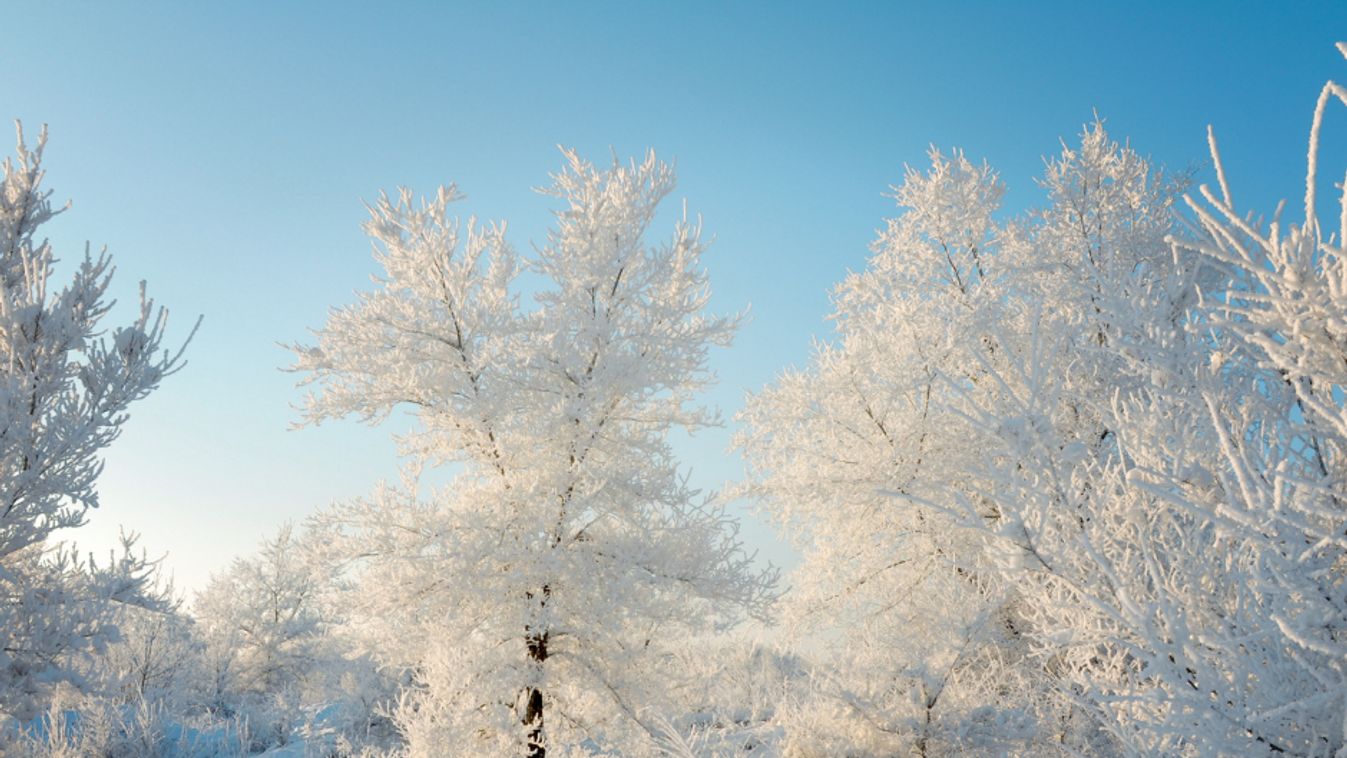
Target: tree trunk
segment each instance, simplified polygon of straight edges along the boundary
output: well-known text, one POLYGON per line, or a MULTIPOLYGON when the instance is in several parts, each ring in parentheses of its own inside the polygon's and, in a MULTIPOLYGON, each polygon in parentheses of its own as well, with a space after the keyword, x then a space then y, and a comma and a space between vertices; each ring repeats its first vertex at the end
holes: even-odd
MULTIPOLYGON (((526 695, 526 708, 523 722, 528 728, 528 758, 547 758, 543 732, 544 726, 543 694, 540 688, 528 688, 526 695)), ((545 631, 538 634, 530 634, 526 639, 528 647, 529 659, 540 667, 548 657, 547 643, 549 634, 545 631)))

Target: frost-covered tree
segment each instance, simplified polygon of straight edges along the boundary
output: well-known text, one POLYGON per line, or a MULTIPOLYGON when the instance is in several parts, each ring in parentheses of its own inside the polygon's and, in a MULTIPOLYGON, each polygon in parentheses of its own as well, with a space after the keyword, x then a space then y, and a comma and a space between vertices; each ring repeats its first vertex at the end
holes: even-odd
MULTIPOLYGON (((1229 271, 1228 289, 1202 304, 1199 325, 1210 329, 1212 348, 1204 365, 1198 365, 1196 414, 1201 417, 1214 464, 1182 454, 1179 467, 1158 460, 1129 471, 1129 482, 1181 513, 1211 525, 1239 558, 1238 571, 1229 571, 1220 596, 1238 596, 1240 615, 1226 611, 1195 630, 1195 637, 1221 665, 1188 667, 1191 689, 1224 704, 1224 730, 1212 730, 1244 753, 1347 754, 1347 600, 1347 461, 1347 185, 1342 186, 1337 224, 1322 222, 1317 196, 1319 177, 1318 155, 1325 109, 1335 100, 1347 105, 1347 89, 1331 80, 1322 88, 1311 123, 1302 221, 1283 224, 1279 207, 1268 225, 1237 212, 1213 136, 1209 139, 1221 194, 1202 186, 1201 201, 1189 199, 1196 229, 1175 239, 1175 252, 1196 255, 1229 271)), ((1347 58, 1347 44, 1339 43, 1338 50, 1347 58)))
MULTIPOLYGON (((1044 663, 1038 598, 1004 575, 1003 562, 1019 559, 985 537, 1021 528, 1000 503, 1007 496, 1001 467, 988 463, 998 448, 984 440, 987 423, 973 408, 1010 414, 1032 378, 1015 371, 1027 363, 1064 386, 1044 413, 1061 433, 1047 457, 1063 465, 1107 455, 1116 447, 1116 426, 1106 400, 1130 375, 1117 350, 1140 339, 1137 330, 1170 317, 1171 294, 1197 302, 1185 289, 1156 290, 1172 259, 1167 241, 1177 187, 1096 123, 1047 166, 1048 206, 1018 221, 996 222, 1002 185, 989 169, 933 152, 930 172, 910 171, 895 197, 906 211, 882 232, 866 270, 848 277, 835 292, 837 338, 819 347, 809 369, 785 374, 747 404, 738 441, 748 459, 748 490, 795 539, 805 557, 787 606, 806 632, 833 629, 849 641, 830 675, 818 676, 817 701, 796 707, 789 742, 805 752, 883 754, 909 750, 922 754, 985 750, 1096 750, 1104 736, 1064 688, 1059 662, 1044 663), (1137 299, 1158 292, 1162 300, 1141 318, 1137 299), (1046 360, 1039 344, 1047 334, 1062 348, 1046 360)), ((1052 512, 1084 524, 1092 520, 1088 504, 1052 512)))
POLYGON ((1000 392, 989 383, 978 383, 983 361, 996 359, 991 343, 979 339, 999 317, 1003 295, 995 259, 1003 233, 993 219, 1003 188, 996 174, 956 153, 948 158, 933 151, 930 172, 909 171, 895 198, 908 210, 882 231, 867 269, 849 277, 834 291, 836 341, 819 345, 808 369, 783 374, 771 387, 749 399, 737 443, 744 451, 748 468, 747 492, 760 498, 768 514, 790 535, 804 556, 787 603, 787 627, 799 633, 842 634, 845 654, 826 663, 833 671, 814 678, 817 699, 789 710, 788 741, 800 754, 849 753, 870 756, 926 747, 948 721, 958 721, 959 673, 994 664, 979 654, 984 644, 1013 631, 1013 621, 1002 616, 1003 593, 972 569, 978 549, 927 509, 895 508, 886 491, 938 498, 932 488, 963 476, 979 453, 966 443, 966 431, 937 410, 947 376, 958 375, 978 391, 1000 392))
POLYGON ((112 304, 105 297, 113 270, 108 255, 84 253, 66 286, 56 289, 52 280, 56 259, 52 245, 37 235, 40 227, 58 213, 41 184, 45 129, 34 148, 27 147, 20 129, 16 157, 4 161, 0 195, 0 717, 31 718, 48 690, 58 682, 85 683, 90 659, 115 632, 113 614, 120 603, 160 603, 151 594, 153 565, 129 548, 102 565, 53 540, 55 533, 81 525, 88 509, 98 505, 95 482, 103 464, 98 454, 118 436, 130 405, 156 388, 161 380, 181 366, 180 355, 160 350, 167 314, 145 297, 142 283, 139 313, 130 323, 108 330, 102 323, 112 304))
POLYGON ((761 616, 772 596, 773 572, 755 573, 724 510, 690 488, 669 449, 669 433, 715 424, 716 416, 691 402, 708 380, 707 350, 729 342, 736 320, 704 313, 709 296, 698 226, 682 219, 668 242, 651 245, 643 240, 661 201, 674 187, 673 170, 653 158, 600 170, 569 152, 548 193, 563 203, 546 243, 522 261, 504 240, 504 225, 460 223, 449 212, 459 195, 451 185, 418 205, 408 192, 376 202, 367 226, 385 274, 354 305, 333 310, 314 347, 297 348, 297 364, 319 388, 304 405, 308 421, 351 415, 377 422, 399 406, 412 409, 418 426, 400 442, 416 464, 453 464, 453 483, 422 500, 414 485, 380 487, 371 498, 332 508, 315 521, 333 555, 353 562, 351 606, 376 633, 385 660, 413 671, 415 683, 398 715, 413 753, 437 754, 451 744, 473 753, 542 755, 587 741, 638 748, 655 727, 642 709, 659 701, 668 683, 644 675, 646 662, 672 636, 728 624, 746 612, 761 616), (535 306, 521 305, 517 275, 525 268, 535 277, 535 306))
MULTIPOLYGON (((1313 120, 1304 222, 1283 228, 1278 217, 1267 228, 1236 212, 1212 141, 1221 195, 1203 187, 1191 229, 1173 235, 1167 262, 1133 238, 1118 249, 1134 259, 1070 309, 1055 299, 1033 314, 1031 351, 990 375, 1011 391, 997 404, 955 397, 944 410, 969 421, 970 440, 985 456, 973 473, 991 486, 959 503, 963 526, 982 536, 1020 599, 1037 647, 1065 695, 1109 734, 1111 749, 1131 755, 1342 755, 1344 701, 1342 573, 1345 562, 1342 453, 1343 359, 1342 237, 1322 232, 1315 199, 1317 145, 1324 106, 1347 91, 1327 84, 1313 120), (1084 430, 1098 429, 1097 444, 1084 430)), ((1133 202, 1113 207, 1125 230, 1139 213, 1133 202)))
MULTIPOLYGON (((195 637, 190 618, 179 612, 179 604, 175 602, 165 607, 147 608, 137 605, 127 605, 119 609, 115 621, 118 631, 118 639, 106 647, 96 660, 96 669, 104 682, 100 694, 115 703, 133 703, 143 699, 153 702, 165 702, 176 705, 187 700, 189 691, 195 687, 194 679, 200 676, 200 648, 195 637)), ((159 595, 171 598, 171 588, 166 588, 159 595)))
POLYGON ((203 637, 229 648, 229 689, 239 693, 276 694, 301 687, 315 673, 321 654, 324 620, 319 602, 319 581, 288 523, 262 545, 252 557, 236 559, 227 572, 212 577, 193 605, 193 613, 203 637))
MULTIPOLYGON (((250 556, 236 559, 227 571, 215 575, 193 602, 194 631, 201 647, 203 681, 197 691, 203 705, 216 715, 241 718, 252 745, 259 748, 287 743, 305 708, 345 705, 343 694, 358 697, 369 693, 353 691, 343 677, 363 667, 360 660, 347 660, 344 647, 332 631, 343 619, 324 596, 331 583, 307 546, 307 537, 285 524, 250 556)), ((333 711, 329 720, 334 727, 338 715, 333 711)), ((369 708, 362 709, 367 721, 369 708)))

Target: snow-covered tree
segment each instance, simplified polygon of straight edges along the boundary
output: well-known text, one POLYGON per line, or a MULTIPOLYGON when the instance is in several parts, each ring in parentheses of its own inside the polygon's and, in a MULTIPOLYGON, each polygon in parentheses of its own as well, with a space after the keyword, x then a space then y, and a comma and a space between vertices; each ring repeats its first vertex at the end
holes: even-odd
MULTIPOLYGON (((834 671, 814 677, 819 700, 793 708, 788 740, 800 754, 888 755, 897 751, 934 749, 941 735, 954 735, 971 709, 959 683, 975 670, 1001 663, 981 651, 1017 631, 1001 588, 976 568, 980 546, 947 526, 946 519, 926 508, 895 508, 887 491, 943 500, 940 488, 961 483, 979 454, 958 421, 938 412, 940 398, 952 391, 946 377, 957 376, 970 391, 997 396, 1001 389, 979 378, 1002 351, 988 333, 1004 312, 999 253, 1005 234, 994 218, 1003 189, 995 173, 957 153, 947 157, 933 150, 929 173, 910 171, 894 197, 908 210, 882 231, 867 269, 849 276, 834 292, 836 341, 819 344, 809 369, 783 374, 774 385, 749 399, 737 443, 744 451, 748 468, 747 492, 760 498, 768 514, 793 538, 804 557, 787 604, 788 627, 799 633, 842 634, 844 654, 825 664, 834 671)), ((977 690, 977 696, 996 704, 996 693, 977 690)), ((1016 710, 1012 697, 999 703, 1016 710)))
MULTIPOLYGON (((287 743, 305 708, 344 704, 339 690, 350 690, 343 678, 363 666, 360 660, 347 661, 344 646, 332 632, 343 619, 324 597, 331 585, 307 547, 307 535, 298 534, 286 523, 251 555, 235 560, 227 571, 215 575, 193 602, 194 631, 201 647, 203 680, 198 690, 199 702, 214 714, 241 718, 252 744, 258 748, 287 743)), ((350 691, 343 694, 358 697, 368 693, 350 691)), ((369 708, 358 709, 368 721, 369 708)))
MULTIPOLYGON (((1136 263, 1116 268, 1101 287, 1074 288, 1087 298, 1030 300, 1031 350, 988 376, 1009 391, 996 404, 965 396, 952 399, 943 410, 969 422, 970 442, 984 452, 972 473, 988 487, 958 503, 963 527, 983 536, 1018 598, 1037 647, 1062 694, 1079 705, 1109 736, 1112 749, 1132 755, 1342 755, 1344 698, 1342 573, 1345 562, 1341 418, 1343 275, 1341 238, 1323 233, 1315 205, 1316 153, 1324 105, 1347 92, 1327 84, 1313 122, 1304 221, 1284 229, 1276 217, 1267 229, 1236 212, 1212 141, 1221 195, 1203 187, 1191 229, 1174 235, 1168 259, 1152 254, 1160 228, 1143 238, 1126 235, 1117 252, 1136 263)), ((1145 203, 1112 203, 1115 223, 1130 232, 1145 203)), ((1065 237, 1087 239, 1096 225, 1068 222, 1065 237)))
POLYGON ((382 486, 370 498, 328 510, 315 521, 331 555, 352 561, 352 606, 377 634, 384 660, 413 670, 416 684, 398 715, 413 752, 437 755, 447 744, 474 746, 468 752, 539 756, 587 741, 636 747, 656 729, 642 709, 659 700, 668 683, 643 676, 644 665, 669 637, 729 624, 746 612, 762 616, 772 596, 774 572, 755 572, 725 511, 690 488, 671 453, 668 438, 673 429, 695 430, 717 421, 691 399, 708 381, 707 350, 729 342, 736 319, 705 315, 708 291, 698 227, 683 218, 666 244, 644 242, 660 201, 674 188, 673 170, 653 158, 600 170, 570 153, 548 192, 563 203, 547 242, 522 261, 504 240, 504 225, 460 223, 449 212, 459 195, 452 185, 417 205, 409 192, 375 202, 367 226, 385 274, 354 305, 333 310, 314 347, 298 347, 296 367, 320 387, 304 407, 308 421, 351 415, 377 422, 399 406, 411 409, 418 423, 400 442, 416 464, 453 464, 454 482, 422 500, 412 475, 404 487, 382 486), (526 267, 536 278, 535 307, 521 305, 517 275, 526 267))
MULTIPOLYGON (((831 675, 819 676, 818 701, 797 709, 793 740, 803 751, 884 754, 910 749, 918 754, 1017 749, 1034 740, 1037 751, 1098 749, 1102 738, 1089 714, 1082 714, 1055 660, 1044 664, 1038 596, 1004 574, 1003 563, 1020 559, 985 534, 1016 533, 1022 526, 1000 502, 1019 496, 1006 490, 994 431, 1020 429, 1012 414, 1036 376, 1051 376, 1062 389, 1041 412, 1060 434, 1044 455, 1057 466, 1109 457, 1117 442, 1108 398, 1132 376, 1120 351, 1144 337, 1155 322, 1175 330, 1171 305, 1194 298, 1186 288, 1157 289, 1172 267, 1168 243, 1178 187, 1095 123, 1047 166, 1048 206, 1017 221, 996 222, 1002 185, 990 169, 934 152, 929 173, 910 172, 895 196, 905 211, 882 231, 867 269, 844 280, 835 293, 837 339, 819 346, 808 370, 788 373, 748 402, 739 441, 748 461, 748 490, 795 539, 805 557, 787 606, 804 631, 841 633, 848 642, 831 675), (1009 416, 991 427, 978 408, 1009 416), (1040 346, 1046 338, 1060 349, 1048 355, 1040 346)), ((1053 516, 1091 524, 1090 503, 1053 504, 1053 516)))
MULTIPOLYGON (((104 682, 98 693, 115 703, 132 703, 142 699, 154 702, 168 702, 175 705, 187 699, 188 692, 195 687, 194 679, 200 676, 200 648, 195 637, 190 618, 179 612, 179 604, 174 602, 165 607, 147 608, 137 605, 127 605, 119 609, 115 621, 118 631, 118 639, 106 647, 96 660, 96 670, 104 682)), ((173 596, 171 588, 166 588, 158 594, 166 598, 173 596)))
POLYGON ((251 557, 236 559, 227 572, 213 576, 192 607, 203 638, 227 640, 231 658, 229 668, 233 680, 229 686, 235 692, 274 694, 301 687, 306 679, 314 675, 321 652, 324 619, 320 609, 318 581, 290 525, 286 524, 251 557))
MULTIPOLYGON (((1347 184, 1342 185, 1337 224, 1320 222, 1318 155, 1325 109, 1335 100, 1347 105, 1347 89, 1330 80, 1322 89, 1311 123, 1302 221, 1283 225, 1279 208, 1268 225, 1237 212, 1213 135, 1209 137, 1220 193, 1201 187, 1201 200, 1188 199, 1196 227, 1175 240, 1175 254, 1195 255, 1230 272, 1226 290, 1208 298, 1198 312, 1212 349, 1192 372, 1197 375, 1193 417, 1200 418, 1211 455, 1204 461, 1181 449, 1174 464, 1152 459, 1129 470, 1129 483, 1186 516, 1210 525, 1231 548, 1218 598, 1239 598, 1201 625, 1188 620, 1197 643, 1218 665, 1186 667, 1191 690, 1223 705, 1217 736, 1246 754, 1347 754, 1347 600, 1347 504, 1347 246, 1347 184)), ((1216 744, 1215 739, 1203 734, 1202 745, 1216 744)), ((1338 50, 1347 58, 1347 44, 1339 43, 1338 50)))
POLYGON ((52 540, 55 533, 82 525, 87 509, 98 506, 95 482, 103 464, 98 454, 118 436, 130 405, 156 388, 161 380, 181 366, 180 355, 160 350, 167 318, 141 291, 139 315, 108 333, 102 322, 112 304, 104 298, 113 272, 109 256, 86 253, 75 265, 72 280, 58 290, 51 285, 56 258, 52 246, 37 235, 40 227, 58 213, 41 184, 45 129, 34 148, 27 147, 20 129, 16 157, 4 161, 0 195, 0 717, 31 718, 56 682, 84 683, 90 656, 115 634, 113 615, 119 604, 162 602, 151 595, 153 564, 129 548, 102 565, 52 540))

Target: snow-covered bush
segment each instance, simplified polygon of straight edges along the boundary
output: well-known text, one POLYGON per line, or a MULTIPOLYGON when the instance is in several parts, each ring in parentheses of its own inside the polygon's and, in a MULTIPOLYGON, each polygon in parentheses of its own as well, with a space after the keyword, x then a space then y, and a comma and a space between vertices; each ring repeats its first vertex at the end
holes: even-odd
POLYGON ((169 703, 140 698, 122 704, 109 698, 80 693, 67 685, 59 689, 49 701, 46 711, 18 728, 11 738, 10 747, 31 758, 239 758, 249 753, 238 720, 207 717, 190 718, 173 710, 169 703))

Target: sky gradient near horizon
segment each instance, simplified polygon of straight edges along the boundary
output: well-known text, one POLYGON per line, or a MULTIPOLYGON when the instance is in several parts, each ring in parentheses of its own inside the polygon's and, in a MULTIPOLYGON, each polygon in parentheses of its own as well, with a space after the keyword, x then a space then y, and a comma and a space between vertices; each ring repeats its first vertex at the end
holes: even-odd
MULTIPOLYGON (((1111 133, 1166 166, 1210 182, 1204 128, 1214 124, 1237 202, 1269 214, 1279 198, 1298 199, 1313 100, 1326 79, 1347 80, 1347 65, 1332 44, 1347 37, 1347 3, 575 3, 49 3, 6 4, 0 116, 50 126, 46 185, 74 206, 46 230, 64 259, 74 260, 86 241, 108 246, 119 269, 112 292, 128 303, 140 278, 173 314, 171 337, 183 337, 198 313, 206 317, 182 371, 136 408, 122 438, 110 449, 101 485, 103 506, 74 538, 90 548, 110 546, 120 523, 143 534, 143 545, 190 591, 276 530, 335 500, 359 496, 398 471, 389 429, 341 423, 290 431, 299 397, 282 343, 300 341, 374 274, 360 200, 403 184, 425 194, 452 180, 468 195, 462 213, 508 221, 516 248, 543 241, 554 203, 530 191, 560 166, 559 144, 599 161, 650 149, 678 163, 681 198, 715 239, 707 259, 717 311, 751 310, 735 346, 712 357, 721 384, 706 398, 729 416, 784 367, 806 365, 814 338, 828 338, 828 292, 848 271, 863 268, 874 230, 897 211, 886 194, 908 165, 924 168, 928 146, 957 147, 1001 172, 1010 213, 1034 206, 1043 162, 1098 112, 1111 133)), ((727 446, 733 423, 677 444, 696 484, 716 490, 742 473, 727 446)), ((1347 109, 1334 108, 1325 124, 1324 172, 1339 177, 1347 163, 1347 109)), ((743 536, 779 564, 794 560, 764 525, 750 519, 743 536)))

